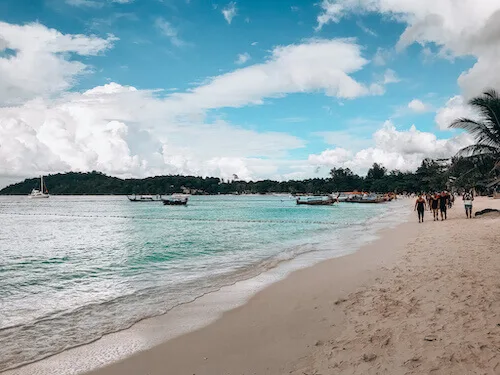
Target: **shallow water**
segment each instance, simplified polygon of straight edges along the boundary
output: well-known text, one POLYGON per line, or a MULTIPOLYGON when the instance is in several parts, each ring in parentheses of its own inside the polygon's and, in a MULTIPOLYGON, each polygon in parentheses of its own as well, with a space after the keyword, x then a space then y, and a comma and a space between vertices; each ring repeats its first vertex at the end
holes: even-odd
POLYGON ((390 216, 391 204, 371 205, 344 204, 324 207, 298 206, 289 197, 259 196, 226 196, 192 197, 187 207, 164 206, 159 203, 130 203, 123 197, 53 197, 47 200, 29 200, 24 197, 0 197, 0 371, 38 360, 66 349, 94 341, 105 334, 125 329, 141 319, 162 314, 178 305, 242 279, 250 278, 282 262, 310 252, 327 252, 331 256, 346 252, 349 241, 367 236, 366 227, 390 216))

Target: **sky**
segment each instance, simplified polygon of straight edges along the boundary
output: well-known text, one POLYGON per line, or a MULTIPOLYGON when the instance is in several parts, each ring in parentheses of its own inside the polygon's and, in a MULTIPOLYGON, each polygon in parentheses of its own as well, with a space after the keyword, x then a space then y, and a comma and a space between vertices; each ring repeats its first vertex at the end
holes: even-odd
POLYGON ((226 179, 297 179, 326 176, 332 167, 344 167, 362 175, 375 161, 390 169, 415 170, 424 157, 446 158, 473 142, 470 136, 447 127, 456 117, 476 117, 466 101, 487 89, 500 87, 500 2, 496 0, 244 0, 232 1, 198 0, 1 0, 0 5, 0 185, 47 173, 96 170, 119 177, 142 177, 167 174, 214 176, 226 179))

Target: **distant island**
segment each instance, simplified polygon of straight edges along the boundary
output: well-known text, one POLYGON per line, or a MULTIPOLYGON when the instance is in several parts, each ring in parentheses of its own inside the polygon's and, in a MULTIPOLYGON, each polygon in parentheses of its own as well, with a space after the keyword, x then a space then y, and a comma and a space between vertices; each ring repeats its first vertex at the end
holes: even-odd
MULTIPOLYGON (((112 195, 185 193, 194 195, 283 193, 290 194, 327 194, 338 191, 366 191, 383 193, 388 192, 424 192, 455 188, 469 188, 484 189, 483 172, 479 170, 471 174, 467 159, 455 159, 449 160, 439 160, 425 159, 415 172, 389 171, 384 167, 375 163, 365 176, 360 176, 354 173, 348 168, 335 168, 330 171, 330 177, 284 181, 263 180, 259 181, 241 181, 236 178, 229 181, 214 177, 202 177, 175 175, 159 176, 140 179, 123 179, 106 175, 96 171, 87 173, 73 172, 53 174, 45 177, 45 183, 51 195, 112 195)), ((37 176, 6 187, 0 190, 0 195, 27 195, 40 184, 37 176)))

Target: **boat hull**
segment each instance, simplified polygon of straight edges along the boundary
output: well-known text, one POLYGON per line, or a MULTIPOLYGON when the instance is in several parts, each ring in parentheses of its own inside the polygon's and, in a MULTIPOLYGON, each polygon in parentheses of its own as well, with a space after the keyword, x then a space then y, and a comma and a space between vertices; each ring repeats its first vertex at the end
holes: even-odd
POLYGON ((372 200, 362 199, 350 199, 343 201, 346 203, 371 203, 373 204, 378 203, 382 203, 387 202, 383 199, 372 200))
POLYGON ((139 199, 129 198, 128 197, 129 201, 134 202, 160 202, 163 200, 159 199, 139 199))
POLYGON ((301 201, 297 201, 297 205, 318 205, 322 206, 327 205, 332 205, 336 202, 332 201, 314 202, 301 201))
POLYGON ((307 196, 305 199, 297 198, 296 200, 296 204, 299 205, 322 205, 320 206, 329 205, 333 205, 337 200, 331 197, 311 197, 307 198, 307 196))
POLYGON ((139 195, 133 194, 135 195, 127 195, 128 200, 132 202, 160 202, 163 200, 162 199, 161 195, 148 195, 150 194, 144 195, 139 195))
POLYGON ((175 206, 186 206, 187 204, 187 200, 165 200, 164 198, 163 203, 164 205, 175 206))

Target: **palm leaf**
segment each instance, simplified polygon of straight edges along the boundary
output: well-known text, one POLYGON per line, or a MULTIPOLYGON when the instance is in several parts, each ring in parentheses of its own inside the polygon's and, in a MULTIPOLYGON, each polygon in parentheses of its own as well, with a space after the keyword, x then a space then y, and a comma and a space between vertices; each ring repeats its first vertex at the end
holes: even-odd
POLYGON ((470 100, 469 103, 476 111, 480 115, 480 119, 459 118, 452 122, 451 127, 465 130, 475 138, 476 144, 464 148, 458 152, 457 156, 474 159, 474 165, 485 165, 485 161, 490 161, 500 162, 500 96, 498 92, 494 90, 488 90, 481 95, 470 100))
POLYGON ((481 115, 482 119, 481 123, 488 129, 488 138, 494 140, 500 147, 500 95, 494 90, 490 90, 485 92, 482 96, 477 97, 470 100, 469 104, 481 115))
POLYGON ((474 137, 478 143, 491 146, 500 148, 500 138, 490 127, 487 123, 466 118, 459 118, 451 123, 450 126, 452 128, 457 128, 462 129, 466 131, 474 137))
POLYGON ((493 146, 481 144, 475 144, 462 148, 457 154, 458 157, 463 157, 468 158, 472 157, 487 156, 491 157, 496 158, 500 157, 500 149, 493 146))

